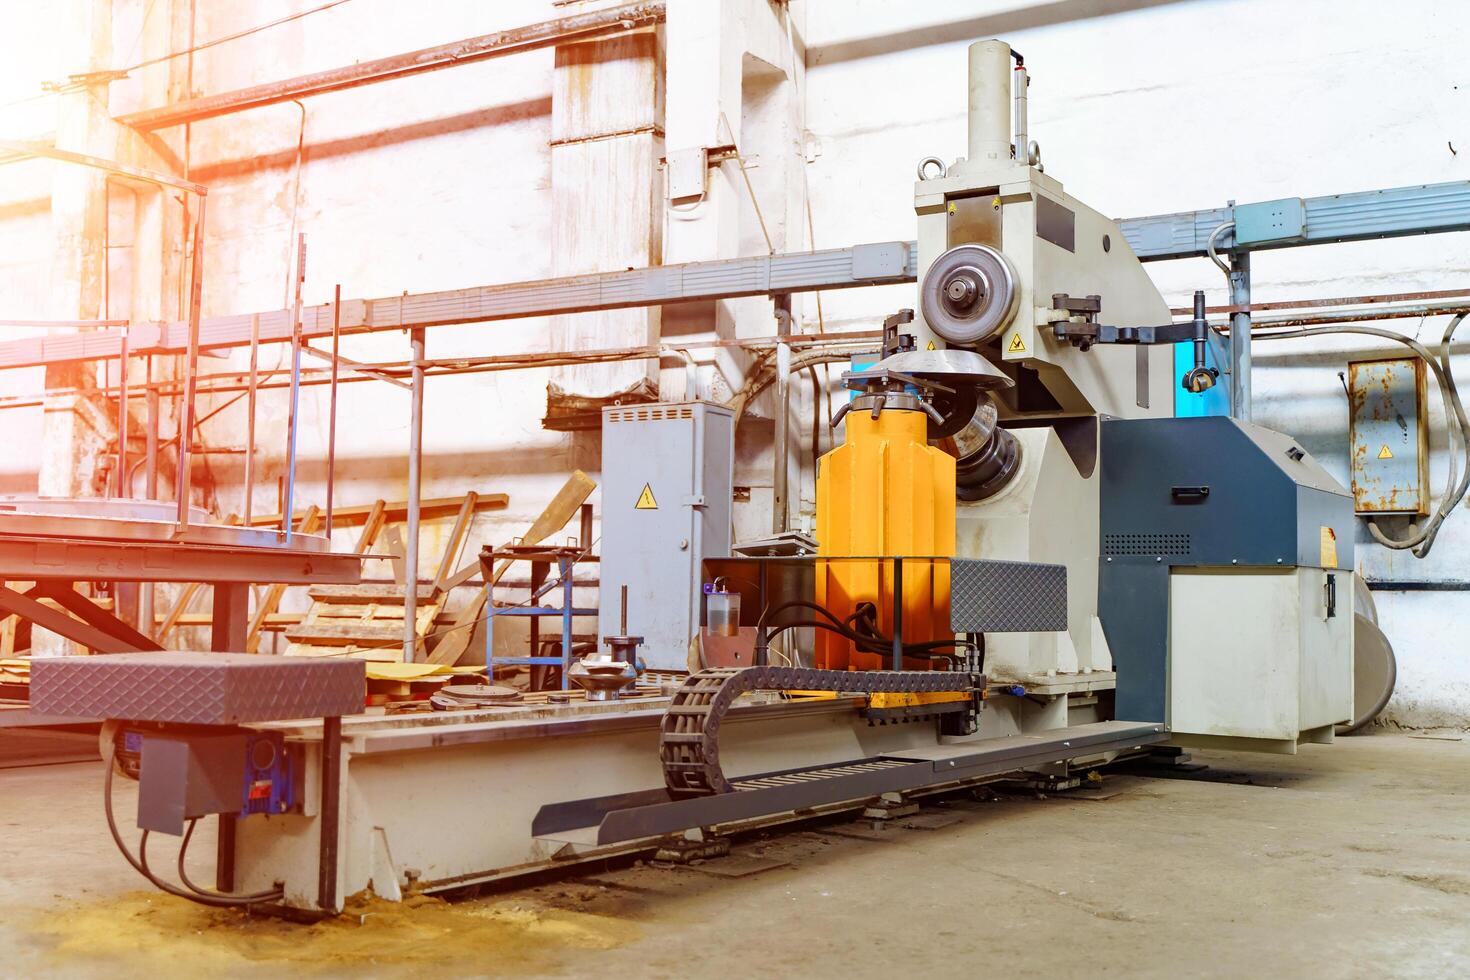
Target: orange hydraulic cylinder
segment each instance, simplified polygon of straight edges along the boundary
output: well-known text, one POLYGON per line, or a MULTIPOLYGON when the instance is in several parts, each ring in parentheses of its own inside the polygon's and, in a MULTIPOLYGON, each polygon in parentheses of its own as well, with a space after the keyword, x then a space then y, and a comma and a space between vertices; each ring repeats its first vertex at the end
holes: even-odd
MULTIPOLYGON (((927 418, 923 411, 884 410, 875 421, 869 411, 854 410, 846 416, 846 442, 820 458, 817 479, 817 540, 816 600, 840 620, 847 620, 861 601, 875 604, 879 630, 891 638, 894 600, 892 560, 823 560, 855 556, 871 559, 894 556, 943 557, 944 561, 911 560, 903 562, 903 641, 908 644, 954 639, 950 623, 950 571, 947 559, 955 546, 955 459, 927 443, 927 418)), ((815 667, 826 669, 882 670, 892 665, 891 654, 856 651, 852 642, 836 633, 816 630, 815 667)), ((933 666, 928 660, 905 657, 905 669, 923 669, 933 666)))

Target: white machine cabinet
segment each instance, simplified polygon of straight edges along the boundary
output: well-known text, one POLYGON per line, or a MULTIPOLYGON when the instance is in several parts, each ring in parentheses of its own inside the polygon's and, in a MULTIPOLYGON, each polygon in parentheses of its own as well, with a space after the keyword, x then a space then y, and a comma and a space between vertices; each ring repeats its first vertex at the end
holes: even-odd
POLYGON ((1351 717, 1353 708, 1352 669, 1353 590, 1351 571, 1305 567, 1277 569, 1176 568, 1170 576, 1169 617, 1168 724, 1177 741, 1191 741, 1180 736, 1220 736, 1261 741, 1254 748, 1294 753, 1297 741, 1331 741, 1333 725, 1351 717))

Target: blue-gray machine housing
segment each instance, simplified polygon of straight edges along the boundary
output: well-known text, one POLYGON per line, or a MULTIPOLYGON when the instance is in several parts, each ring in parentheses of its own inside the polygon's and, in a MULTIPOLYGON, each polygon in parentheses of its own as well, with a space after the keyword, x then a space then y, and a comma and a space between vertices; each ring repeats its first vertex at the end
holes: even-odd
MULTIPOLYGON (((1227 417, 1102 420, 1100 428, 1100 531, 1099 615, 1117 672, 1115 717, 1158 722, 1166 721, 1170 626, 1170 573, 1177 567, 1272 568, 1312 567, 1343 570, 1343 576, 1329 576, 1329 587, 1350 596, 1353 561, 1354 509, 1351 495, 1289 435, 1227 417), (1324 528, 1332 535, 1336 564, 1330 568, 1322 562, 1331 556, 1323 545, 1324 528)), ((1221 609, 1216 621, 1197 624, 1204 630, 1228 628, 1229 616, 1249 611, 1221 609)))

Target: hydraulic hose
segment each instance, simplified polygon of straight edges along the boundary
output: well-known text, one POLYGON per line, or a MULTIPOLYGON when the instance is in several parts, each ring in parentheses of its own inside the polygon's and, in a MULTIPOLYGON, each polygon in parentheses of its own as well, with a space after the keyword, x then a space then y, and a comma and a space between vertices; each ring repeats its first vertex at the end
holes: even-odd
MULTIPOLYGON (((826 622, 818 620, 801 620, 774 626, 767 636, 768 640, 789 628, 814 628, 823 629, 847 639, 861 652, 886 654, 892 651, 892 639, 878 631, 876 625, 876 608, 870 603, 860 603, 857 609, 845 621, 841 621, 828 609, 814 602, 802 600, 793 600, 767 610, 760 618, 759 626, 765 627, 768 618, 788 609, 800 608, 813 610, 825 618, 826 622)), ((903 655, 917 659, 944 659, 955 663, 959 658, 958 654, 937 652, 946 648, 973 648, 974 644, 967 640, 952 639, 903 644, 903 655)))

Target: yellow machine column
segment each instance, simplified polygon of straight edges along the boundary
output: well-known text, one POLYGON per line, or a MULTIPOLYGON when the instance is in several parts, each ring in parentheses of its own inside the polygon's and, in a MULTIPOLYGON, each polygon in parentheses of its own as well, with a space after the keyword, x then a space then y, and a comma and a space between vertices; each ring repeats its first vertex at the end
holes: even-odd
MULTIPOLYGON (((955 541, 955 459, 927 443, 928 416, 913 395, 858 395, 847 417, 846 442, 819 459, 817 483, 817 535, 820 558, 923 556, 903 564, 903 639, 908 645, 953 639, 949 623, 950 584, 948 563, 927 561, 921 557, 952 555, 955 541)), ((871 618, 880 634, 892 636, 894 599, 893 562, 878 560, 818 561, 816 600, 840 620, 861 619, 867 602, 874 607, 871 618)), ((851 641, 835 633, 818 631, 814 666, 827 669, 881 669, 891 666, 891 659, 882 653, 857 650, 851 641)), ((929 659, 904 657, 906 670, 930 667, 929 659)))

